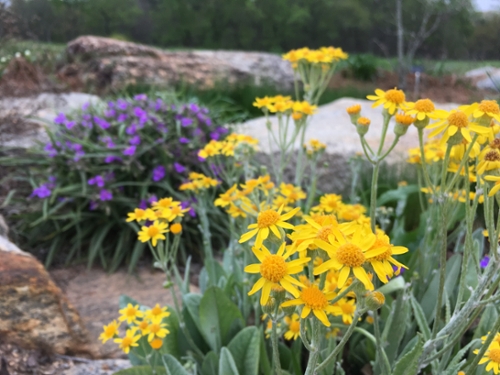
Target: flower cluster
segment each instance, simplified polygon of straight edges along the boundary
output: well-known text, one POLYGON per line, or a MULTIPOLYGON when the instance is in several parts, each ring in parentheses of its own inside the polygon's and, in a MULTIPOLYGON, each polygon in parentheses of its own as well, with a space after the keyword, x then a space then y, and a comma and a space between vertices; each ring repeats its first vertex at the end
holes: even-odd
POLYGON ((253 104, 255 107, 263 109, 266 114, 267 112, 280 114, 291 115, 294 120, 299 120, 306 116, 312 116, 316 111, 318 106, 312 105, 306 101, 293 101, 290 96, 276 95, 278 96, 270 97, 256 98, 253 104))
POLYGON ((211 188, 217 186, 220 182, 217 180, 200 173, 194 172, 189 173, 189 180, 181 185, 180 184, 179 190, 184 191, 188 191, 197 192, 211 188))
POLYGON ((300 63, 321 64, 331 64, 348 58, 348 54, 344 52, 341 48, 329 47, 322 47, 319 49, 313 50, 306 47, 301 49, 292 50, 287 53, 283 55, 283 59, 291 62, 294 68, 298 68, 300 63))
POLYGON ((99 338, 103 344, 112 339, 127 354, 134 348, 139 346, 139 342, 143 337, 152 350, 160 350, 163 345, 165 337, 170 333, 164 320, 171 315, 166 307, 161 307, 157 303, 153 308, 142 311, 139 306, 128 303, 127 307, 119 310, 120 316, 117 323, 116 319, 103 327, 103 331, 99 338), (119 333, 121 322, 126 322, 127 326, 125 335, 122 338, 119 333))
POLYGON ((222 155, 226 157, 235 157, 235 150, 243 145, 245 145, 251 148, 255 151, 257 151, 258 140, 250 136, 241 134, 237 134, 233 133, 225 138, 223 141, 218 141, 214 140, 210 141, 207 145, 198 152, 198 157, 203 160, 222 155))

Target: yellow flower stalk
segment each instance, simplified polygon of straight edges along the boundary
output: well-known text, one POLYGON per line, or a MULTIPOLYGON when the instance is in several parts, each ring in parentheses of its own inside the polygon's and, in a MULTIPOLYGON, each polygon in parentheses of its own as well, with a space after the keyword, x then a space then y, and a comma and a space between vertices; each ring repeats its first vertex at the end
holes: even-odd
POLYGON ((308 262, 311 258, 305 258, 294 260, 287 262, 287 259, 293 254, 290 252, 285 252, 286 243, 283 243, 276 254, 271 254, 264 245, 260 250, 255 247, 251 249, 260 262, 259 264, 252 264, 245 267, 244 271, 248 273, 261 275, 248 294, 251 295, 262 289, 260 301, 261 305, 266 305, 269 299, 270 293, 272 288, 278 286, 282 287, 291 294, 296 297, 300 294, 296 286, 302 286, 304 285, 289 275, 297 274, 303 271, 304 264, 308 262))
POLYGON ((244 243, 256 236, 255 246, 259 249, 262 245, 263 241, 268 238, 270 231, 272 231, 276 237, 281 238, 282 236, 278 228, 294 229, 293 225, 285 222, 294 216, 300 209, 300 207, 298 207, 285 214, 280 214, 285 206, 281 206, 278 211, 271 209, 264 210, 259 213, 257 219, 257 223, 249 225, 248 228, 250 231, 242 235, 238 243, 244 243))

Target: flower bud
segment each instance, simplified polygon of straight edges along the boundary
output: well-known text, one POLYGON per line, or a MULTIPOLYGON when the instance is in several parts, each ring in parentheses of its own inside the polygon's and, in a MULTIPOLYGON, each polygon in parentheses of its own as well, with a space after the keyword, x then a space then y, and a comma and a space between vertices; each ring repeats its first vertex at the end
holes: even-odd
POLYGON ((413 124, 416 128, 420 129, 424 129, 425 128, 429 125, 430 119, 430 118, 426 116, 423 120, 420 120, 416 119, 413 124))
MULTIPOLYGON (((282 307, 282 309, 283 311, 286 316, 292 316, 296 309, 296 306, 289 306, 285 307, 282 307)), ((285 302, 290 300, 292 299, 286 299, 285 302)))
POLYGON ((370 119, 369 119, 365 117, 359 117, 357 121, 357 123, 356 127, 357 131, 360 136, 363 136, 368 132, 370 123, 371 123, 370 119))
POLYGON ((275 314, 276 302, 275 298, 271 297, 270 297, 265 305, 262 306, 262 311, 267 314, 275 314))
POLYGON ((359 104, 348 107, 346 110, 350 117, 351 121, 351 122, 355 127, 357 124, 358 119, 362 116, 360 114, 361 110, 361 106, 359 104))
POLYGON ((385 302, 385 298, 384 294, 378 291, 371 291, 366 294, 366 305, 370 310, 375 311, 382 307, 383 306, 385 302))
POLYGON ((276 303, 280 304, 285 301, 286 295, 286 291, 283 287, 279 286, 275 286, 277 287, 272 287, 272 296, 275 298, 276 302, 276 303))
POLYGON ((414 121, 416 119, 408 115, 399 113, 395 115, 396 124, 394 128, 394 132, 397 136, 401 136, 405 135, 409 127, 414 121))

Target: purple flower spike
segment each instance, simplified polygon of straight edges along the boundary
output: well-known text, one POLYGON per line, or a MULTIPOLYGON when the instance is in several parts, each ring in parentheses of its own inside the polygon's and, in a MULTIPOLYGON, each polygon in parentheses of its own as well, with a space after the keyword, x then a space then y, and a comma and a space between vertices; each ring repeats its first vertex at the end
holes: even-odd
POLYGON ((210 139, 213 140, 218 140, 220 138, 220 134, 219 133, 215 131, 216 132, 211 132, 210 135, 210 139))
POLYGON ((112 199, 113 197, 112 192, 106 189, 103 189, 100 191, 99 198, 102 201, 108 201, 112 199))
POLYGON ((128 104, 125 100, 121 99, 118 99, 116 105, 116 106, 118 109, 123 111, 127 109, 128 108, 128 104))
POLYGON ((46 184, 44 184, 34 189, 31 195, 32 197, 36 196, 39 198, 43 199, 48 197, 51 195, 51 191, 46 184))
POLYGON ((108 118, 111 118, 116 116, 116 111, 113 109, 109 109, 104 112, 104 116, 108 118))
POLYGON ((117 121, 119 122, 123 122, 127 120, 128 116, 127 114, 121 114, 117 117, 117 121))
POLYGON ((88 184, 91 185, 95 185, 102 188, 105 184, 104 178, 102 176, 98 175, 88 180, 88 184))
POLYGON ((186 171, 186 167, 185 167, 182 165, 176 162, 174 162, 174 168, 177 173, 182 173, 186 171))
POLYGON ((96 116, 94 116, 94 121, 97 125, 103 129, 107 129, 111 126, 110 123, 105 120, 100 118, 96 116))
POLYGON ((67 120, 67 119, 64 113, 59 113, 55 119, 54 118, 54 123, 59 124, 64 124, 67 120))
POLYGON ((490 257, 486 255, 481 259, 480 263, 480 267, 482 268, 486 268, 489 263, 490 259, 490 257))
POLYGON ((140 144, 141 143, 141 139, 137 134, 136 136, 132 137, 129 141, 130 144, 134 146, 136 146, 140 144))
POLYGON ((181 121, 181 125, 184 127, 190 126, 193 122, 194 121, 190 118, 182 118, 181 121))
POLYGON ((190 140, 189 139, 184 137, 180 137, 179 140, 180 143, 186 144, 190 142, 190 140))
POLYGON ((134 124, 132 124, 125 129, 127 130, 125 130, 128 135, 134 135, 137 131, 137 125, 133 123, 134 124))
POLYGON ((132 145, 133 146, 130 146, 123 151, 123 154, 129 156, 130 156, 134 155, 136 150, 136 146, 132 145))
POLYGON ((162 165, 155 167, 152 174, 152 180, 155 182, 157 182, 161 180, 165 177, 165 169, 162 165))
POLYGON ((51 143, 47 143, 45 147, 44 146, 44 151, 46 151, 47 152, 49 157, 52 158, 56 156, 57 156, 58 152, 57 151, 51 143))
POLYGON ((76 122, 74 121, 69 121, 65 123, 66 128, 69 130, 71 130, 76 124, 76 122))

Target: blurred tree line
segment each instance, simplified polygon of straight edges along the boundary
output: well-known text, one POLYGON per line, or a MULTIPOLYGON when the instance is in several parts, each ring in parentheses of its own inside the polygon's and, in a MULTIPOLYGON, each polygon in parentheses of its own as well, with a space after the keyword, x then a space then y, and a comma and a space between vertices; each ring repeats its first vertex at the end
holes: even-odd
MULTIPOLYGON (((81 35, 87 34, 113 37, 168 48, 236 49, 280 52, 303 46, 316 47, 324 45, 337 45, 352 53, 369 53, 385 56, 396 56, 396 43, 395 0, 11 0, 10 11, 16 15, 22 36, 47 42, 64 43, 81 35)), ((438 15, 430 16, 429 23, 436 21, 437 28, 419 49, 419 57, 461 59, 500 59, 500 13, 481 14, 474 11, 470 0, 465 0, 466 6, 454 7, 449 0, 403 0, 403 17, 406 38, 411 39, 413 33, 417 33, 421 23, 422 3, 440 1, 444 7, 448 7, 445 17, 437 19, 438 15)))

